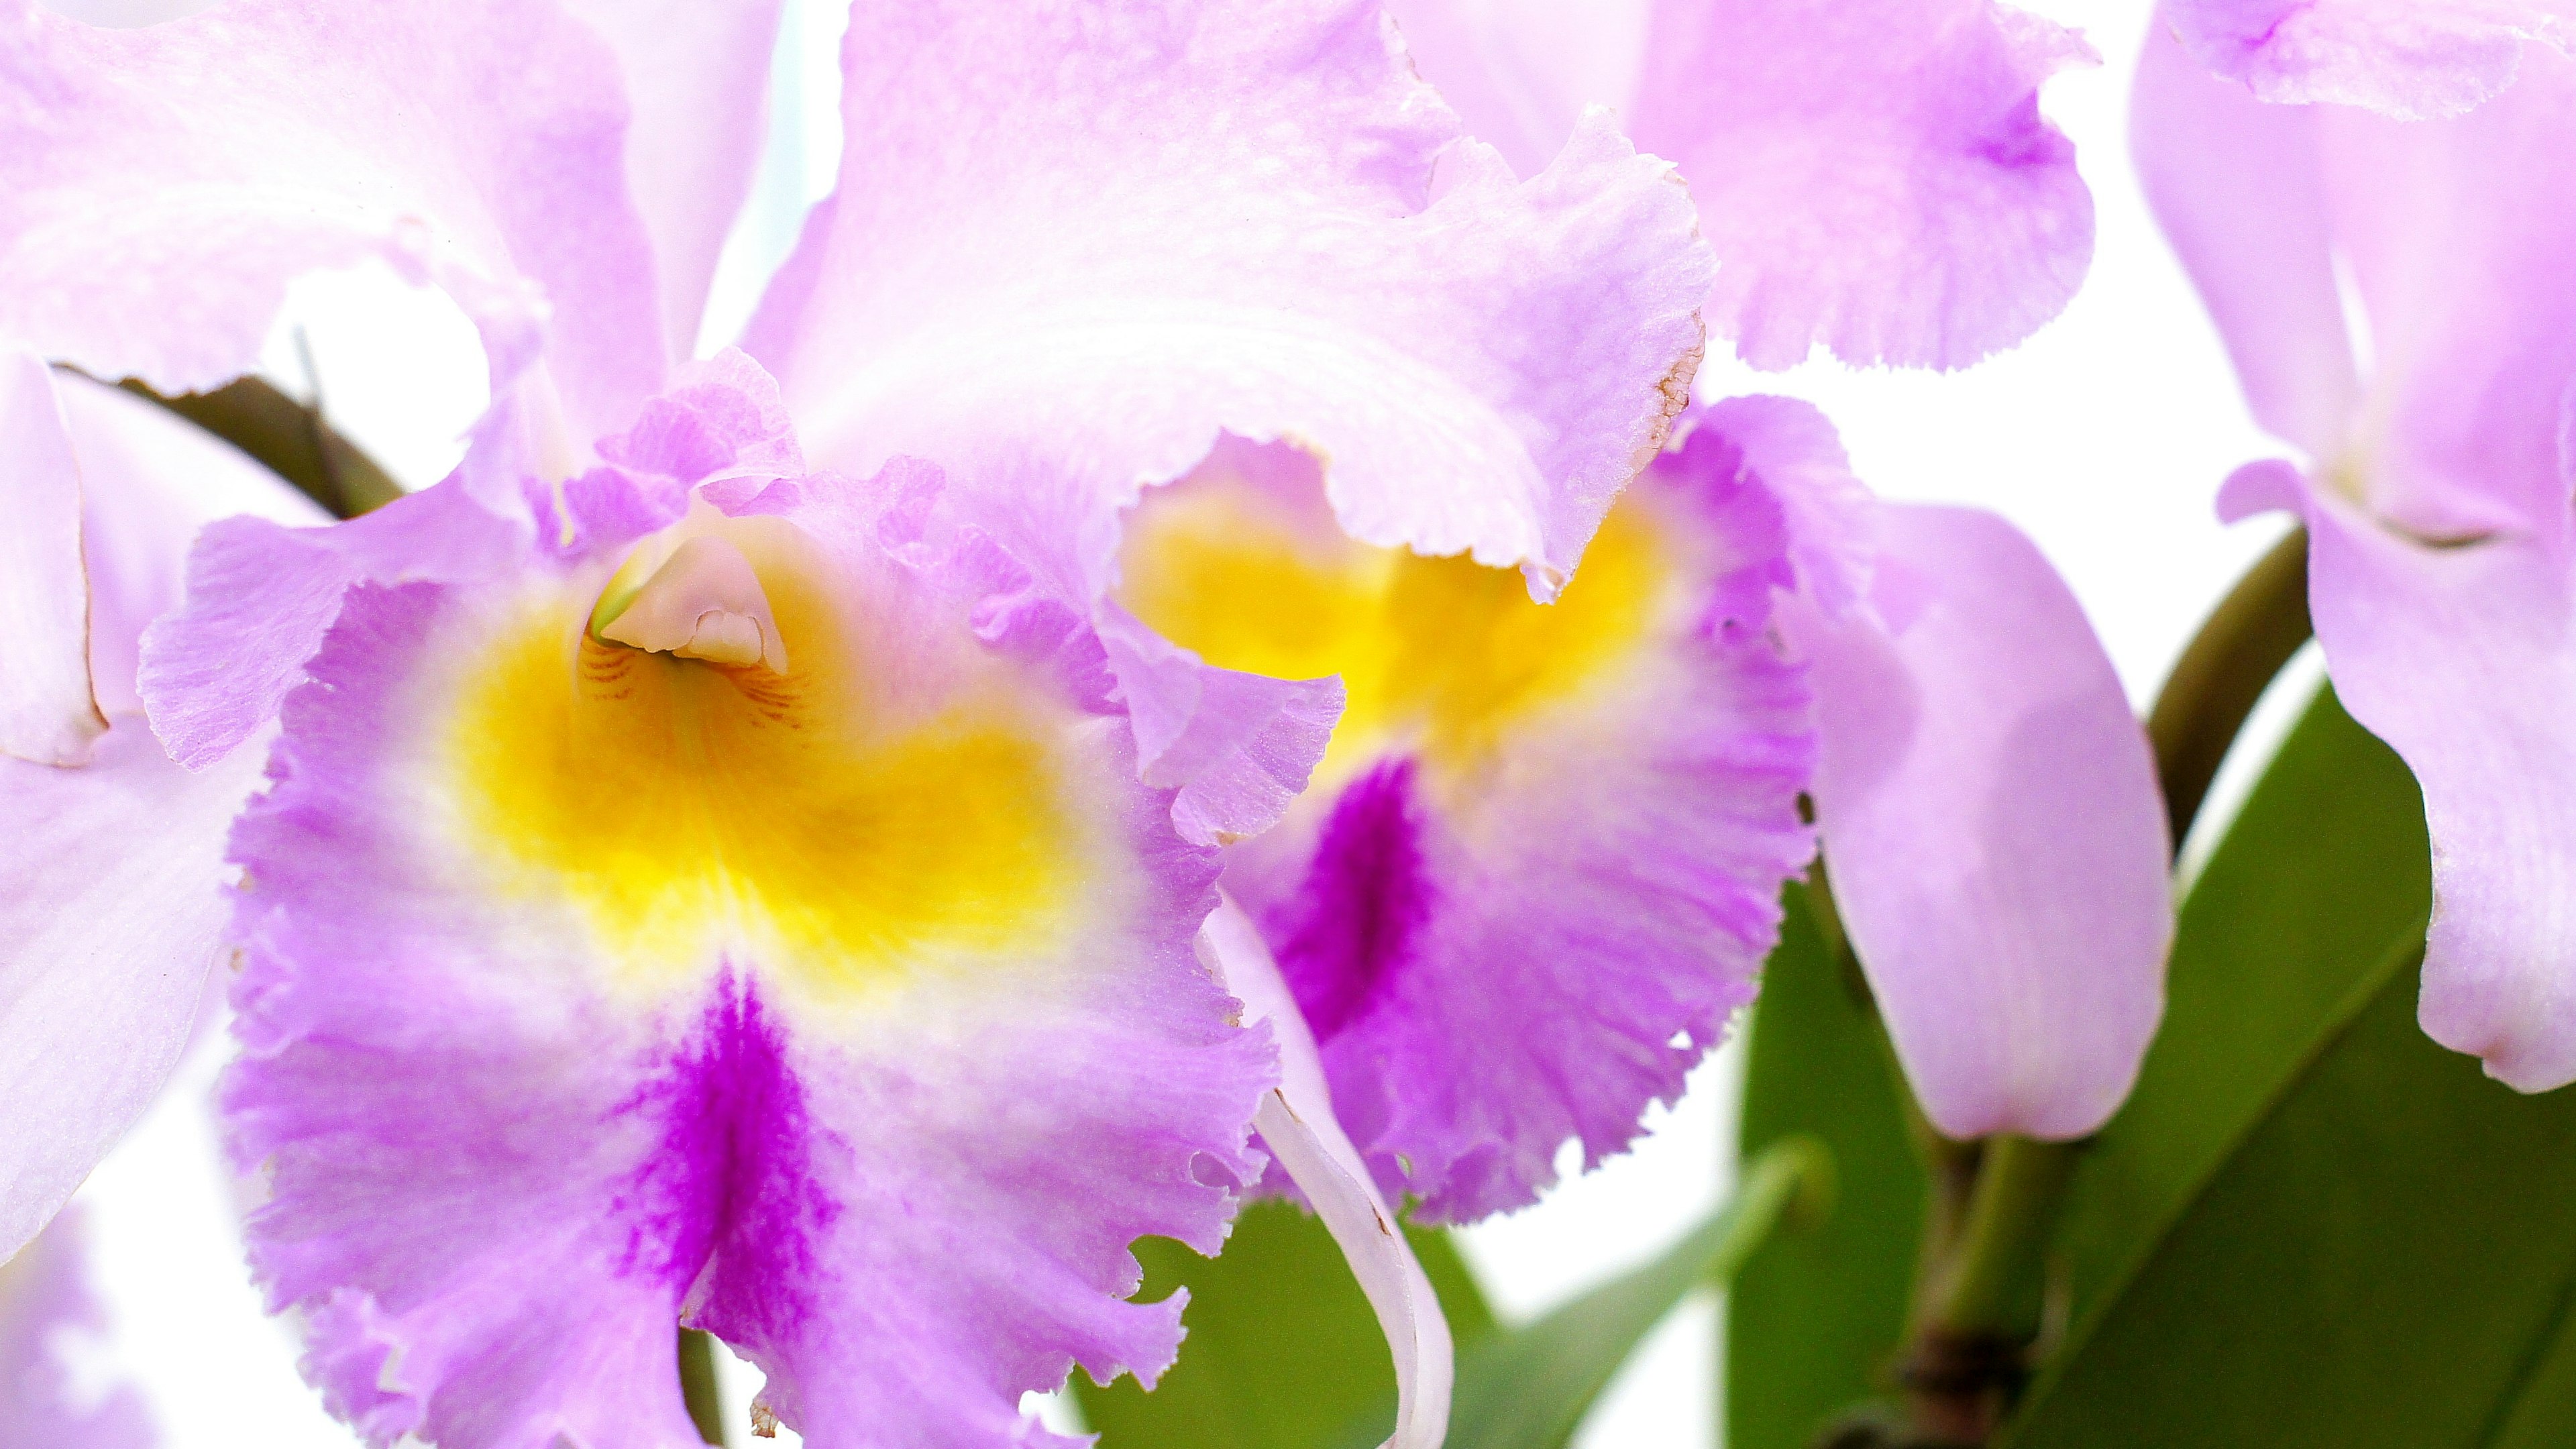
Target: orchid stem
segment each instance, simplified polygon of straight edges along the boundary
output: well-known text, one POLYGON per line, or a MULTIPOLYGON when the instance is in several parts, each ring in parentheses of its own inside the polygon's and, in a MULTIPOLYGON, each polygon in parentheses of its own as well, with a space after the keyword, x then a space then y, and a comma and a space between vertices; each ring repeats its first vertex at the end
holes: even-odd
MULTIPOLYGON (((2044 1287, 2046 1252, 2081 1144, 2004 1136, 1967 1144, 1943 1138, 1923 1116, 1900 1069, 1896 1086, 1931 1180, 1908 1346, 1902 1369, 1914 1442, 1982 1446, 2009 1412, 2029 1374, 2044 1287)), ((2166 804, 2173 848, 2179 850, 2225 757, 2264 691, 2313 632, 2307 605, 2307 535, 2296 529, 2251 567, 2206 618, 2161 688, 2146 723, 2166 804)), ((1837 923, 1828 938, 1850 951, 1837 923)), ((1818 889, 1820 912, 1830 914, 1829 895, 1818 889)))
POLYGON ((678 1370, 686 1410, 703 1443, 724 1446, 723 1419, 712 1338, 702 1331, 680 1328, 677 1343, 678 1370))
POLYGON ((2240 579, 2210 614, 2174 666, 2149 713, 2147 727, 2167 805, 2172 844, 2178 851, 2228 750, 2266 687, 2313 632, 2307 605, 2307 534, 2295 528, 2240 579))

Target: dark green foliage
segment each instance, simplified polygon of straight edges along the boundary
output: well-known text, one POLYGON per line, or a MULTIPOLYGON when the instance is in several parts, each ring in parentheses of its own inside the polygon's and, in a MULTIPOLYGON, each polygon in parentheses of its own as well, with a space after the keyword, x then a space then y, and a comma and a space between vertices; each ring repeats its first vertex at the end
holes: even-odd
POLYGON ((1789 889, 1781 942, 1771 957, 1752 1024, 1742 1135, 1747 1158, 1792 1135, 1812 1135, 1831 1152, 1836 1189, 1830 1214, 1798 1234, 1776 1236, 1749 1260, 1733 1284, 1727 1304, 1725 1420, 1733 1449, 1803 1449, 1820 1424, 1856 1402, 1885 1392, 1884 1371, 1901 1338, 1925 1209, 1926 1175, 1911 1145, 1884 1038, 1863 990, 1822 936, 1804 886, 1789 889))

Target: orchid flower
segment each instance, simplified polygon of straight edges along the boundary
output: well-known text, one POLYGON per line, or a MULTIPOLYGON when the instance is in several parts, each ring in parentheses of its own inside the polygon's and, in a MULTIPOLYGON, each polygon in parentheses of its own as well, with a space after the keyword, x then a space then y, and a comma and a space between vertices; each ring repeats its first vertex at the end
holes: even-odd
MULTIPOLYGON (((2502 91, 2456 119, 2403 121, 2340 105, 2265 105, 2240 82, 2213 77, 2170 35, 2152 37, 2134 93, 2136 150, 2152 204, 2220 326, 2258 423, 2304 457, 2251 463, 2228 481, 2220 507, 2231 518, 2274 507, 2298 511, 2310 529, 2310 607, 2318 641, 2343 704, 2405 759, 2422 789, 2433 845, 2433 907, 2419 1017, 2436 1041, 2482 1058, 2489 1074, 2528 1092, 2576 1081, 2576 921, 2565 904, 2576 829, 2576 648, 2576 534, 2569 513, 2576 472, 2576 295, 2564 273, 2576 239, 2576 61, 2537 44, 2499 71, 2462 68, 2462 52, 2403 43, 2475 10, 2441 5, 2404 16, 2327 6, 2317 22, 2394 26, 2399 45, 2272 51, 2257 94, 2376 95, 2394 112, 2453 109, 2406 98, 2502 91), (2348 265, 2366 335, 2355 336, 2336 277, 2348 265), (2355 93, 2350 76, 2365 59, 2377 88, 2355 93)), ((2187 37, 2198 7, 2174 7, 2169 19, 2187 37)))
MULTIPOLYGON (((1183 785, 1184 828, 1229 845, 1225 885, 1263 934, 1323 1051, 1338 1112, 1386 1192, 1416 1196, 1424 1216, 1469 1219, 1531 1201, 1569 1137, 1592 1163, 1625 1147, 1746 1001, 1776 931, 1778 890, 1816 848, 1798 799, 1810 795, 1845 913, 1902 1058, 1933 1121, 1955 1135, 2082 1136, 2123 1099, 2156 1024, 2172 923, 2165 828, 2144 735, 2073 597, 2032 546, 1991 514, 1881 506, 1857 483, 1823 417, 1786 399, 1740 398, 1686 416, 1677 439, 1571 554, 1442 549, 1388 534, 1342 487, 1340 453, 1233 438, 1180 482, 1147 491, 1069 587, 1100 628, 1161 778, 1183 785), (1347 706, 1306 792, 1272 828, 1279 788, 1315 758, 1273 722, 1311 723, 1336 683, 1347 706)), ((1725 278, 1781 298, 1832 245, 1730 251, 1727 227, 1753 208, 1781 232, 1851 238, 1843 180, 1816 180, 1794 195, 1714 119, 1685 167, 1723 258, 1712 317, 1760 317, 1770 361, 1795 360, 1812 340, 1911 335, 1985 339, 1964 353, 1897 349, 1910 360, 1964 360, 2017 337, 2062 302, 2089 246, 2089 200, 2032 100, 2038 80, 2081 44, 2039 23, 1981 4, 1939 24, 1875 31, 1866 61, 1929 93, 1925 105, 1881 108, 1845 76, 1815 95, 1861 110, 1814 115, 1765 91, 1758 119, 1783 155, 1833 147, 1910 176, 1957 174, 1950 189, 1906 189, 1908 242, 1973 278, 1923 317, 1920 291, 1839 292, 1824 310, 1730 311, 1725 278), (2046 264, 1997 280, 1997 234, 2053 238, 2046 264)), ((1603 16, 1549 26, 1535 10, 1399 6, 1427 70, 1527 170, 1585 152, 1600 123, 1576 117, 1603 16), (1487 69, 1445 67, 1472 31, 1487 69), (1541 94, 1566 102, 1535 120, 1509 105, 1541 94)), ((1721 34, 1676 9, 1657 24, 1691 28, 1674 53, 1704 67, 1753 53, 1852 56, 1785 7, 1719 7, 1721 34)), ((1654 69, 1674 99, 1719 93, 1675 59, 1654 69)), ((1042 495, 1021 489, 988 526, 1042 495)))
POLYGON ((104 1315, 84 1277, 86 1240, 79 1212, 59 1215, 45 1232, 0 1265, 0 1449, 51 1449, 72 1442, 89 1449, 148 1449, 158 1441, 147 1408, 131 1385, 93 1383, 96 1366, 80 1361, 78 1339, 104 1329, 104 1315))
MULTIPOLYGON (((0 6, 2 335, 40 357, 182 390, 245 372, 291 278, 370 257, 449 293, 482 331, 495 402, 454 478, 352 523, 316 529, 228 519, 198 539, 184 604, 144 637, 131 756, 161 747, 220 787, 200 822, 134 808, 111 837, 96 764, 9 779, 109 850, 168 840, 195 852, 130 917, 212 909, 225 859, 245 873, 226 934, 246 958, 232 995, 245 1052, 223 1089, 238 1158, 267 1181, 250 1248, 275 1305, 301 1309, 325 1396, 374 1442, 416 1432, 447 1445, 680 1442, 672 1324, 706 1325, 771 1370, 765 1410, 812 1433, 943 1443, 1054 1442, 1017 1408, 1074 1364, 1151 1379, 1176 1350, 1180 1303, 1134 1304, 1133 1237, 1157 1232, 1215 1250, 1260 1132, 1344 1239, 1397 1347, 1403 1445, 1438 1442, 1449 1372, 1439 1312, 1240 930, 1193 956, 1217 869, 1212 840, 1282 809, 1330 727, 1336 691, 1302 686, 1270 711, 1137 704, 1141 677, 1065 598, 1142 486, 1185 474, 1224 437, 1294 438, 1336 458, 1332 489, 1381 543, 1563 572, 1609 500, 1659 446, 1696 362, 1709 262, 1669 171, 1595 121, 1554 168, 1514 183, 1420 83, 1373 5, 1094 4, 1046 16, 935 2, 861 9, 845 47, 845 175, 763 304, 745 355, 673 365, 750 165, 770 7, 698 8, 684 48, 653 5, 568 13, 543 0, 316 9, 248 0, 133 32, 91 31, 16 0, 0 6), (270 786, 219 839, 263 760, 270 786)), ((55 650, 73 647, 77 572, 57 528, 47 559, 55 650)), ((81 1104, 96 1140, 48 1146, 48 1171, 75 1181, 130 1108, 81 1104)), ((35 876, 10 909, 52 923, 91 899, 35 876)), ((31 949, 10 969, 51 981, 59 960, 31 949)), ((156 1076, 114 1043, 120 1081, 156 1076)))

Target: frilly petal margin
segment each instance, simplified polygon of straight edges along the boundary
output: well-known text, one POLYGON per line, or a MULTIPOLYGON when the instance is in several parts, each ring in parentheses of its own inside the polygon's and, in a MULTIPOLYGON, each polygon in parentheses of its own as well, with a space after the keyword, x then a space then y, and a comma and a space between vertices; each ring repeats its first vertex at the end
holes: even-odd
POLYGON ((189 1039, 208 971, 222 953, 225 830, 258 781, 259 751, 251 749, 199 774, 168 761, 140 716, 123 716, 98 742, 89 764, 68 770, 0 758, 0 955, 0 1098, 10 1103, 11 1128, 0 1151, 0 1252, 13 1250, 36 1234, 160 1091, 189 1039))
POLYGON ((2484 1059, 2488 1074, 2526 1093, 2576 1082, 2576 915, 2566 883, 2576 876, 2576 751, 2568 732, 2576 713, 2576 586, 2564 555, 2531 539, 2503 537, 2435 547, 2387 530, 2283 464, 2256 464, 2232 478, 2224 500, 2232 516, 2282 506, 2302 512, 2310 529, 2310 609, 2337 693, 2354 718, 2398 751, 2422 787, 2432 844, 2434 904, 2419 1004, 2420 1023, 2438 1043, 2484 1059))
POLYGON ((953 1, 858 11, 845 46, 847 144, 838 193, 814 218, 753 329, 821 463, 863 474, 897 452, 938 459, 996 539, 1026 558, 1074 545, 1095 560, 1115 549, 1114 510, 1197 464, 1225 430, 1259 441, 1293 439, 1328 461, 1331 500, 1348 531, 1367 542, 1524 567, 1542 598, 1561 585, 1616 493, 1654 456, 1695 372, 1712 263, 1669 165, 1636 153, 1601 114, 1585 119, 1553 166, 1524 184, 1487 147, 1460 146, 1431 201, 1433 160, 1459 139, 1455 120, 1411 71, 1375 2, 1302 0, 1264 6, 1120 3, 1048 16, 953 1))
POLYGON ((2469 111, 2511 85, 2528 44, 2539 42, 2566 51, 2576 39, 2565 0, 2164 0, 2160 17, 2194 58, 2220 77, 2243 83, 2261 101, 2290 104, 2329 103, 2356 106, 2408 121, 2447 117, 2469 111))
POLYGON ((2323 172, 2321 116, 2315 109, 2269 105, 2212 76, 2160 26, 2146 40, 2131 99, 2131 150, 2149 205, 2216 323, 2259 426, 2317 458, 2330 456, 2344 443, 2362 390, 2332 266, 2332 207, 2323 172))
POLYGON ((78 1208, 58 1216, 43 1234, 0 1263, 0 1449, 57 1449, 72 1443, 83 1449, 149 1449, 159 1441, 147 1409, 132 1387, 118 1383, 102 1393, 82 1381, 83 1374, 63 1357, 68 1335, 95 1334, 107 1327, 104 1314, 84 1279, 85 1237, 78 1208))
POLYGON ((498 518, 463 487, 442 486, 396 500, 358 519, 329 527, 290 527, 262 517, 230 518, 204 529, 189 557, 186 605, 145 630, 138 690, 171 757, 195 769, 223 759, 275 717, 337 616, 347 591, 359 583, 433 582, 477 575, 520 549, 526 523, 498 518))
MULTIPOLYGON (((1469 1221, 1525 1204, 1557 1176, 1558 1149, 1578 1138, 1589 1166, 1628 1147, 1650 1102, 1676 1100, 1690 1071, 1746 1002, 1777 932, 1780 888, 1814 853, 1796 804, 1815 764, 1816 736, 1807 681, 1770 632, 1774 592, 1838 546, 1800 532, 1834 506, 1796 495, 1820 479, 1793 466, 1765 475, 1739 440, 1703 419, 1629 490, 1568 594, 1542 609, 1517 601, 1539 628, 1605 607, 1557 644, 1573 662, 1518 656, 1521 665, 1565 669, 1554 687, 1464 730, 1465 747, 1414 727, 1353 736, 1326 785, 1312 789, 1273 831, 1229 848, 1226 885, 1260 927, 1321 1049, 1337 1112, 1387 1195, 1414 1195, 1421 1221, 1469 1221)), ((1450 653, 1533 648, 1532 637, 1467 633, 1474 619, 1386 619, 1427 642, 1415 668, 1450 653)), ((1778 420, 1738 411, 1749 433, 1778 420)))
POLYGON ((244 0, 143 29, 99 30, 50 12, 34 0, 0 0, 0 274, 0 332, 104 379, 138 375, 166 393, 204 390, 251 371, 291 280, 379 257, 405 276, 444 287, 481 329, 497 398, 542 350, 576 432, 585 438, 615 427, 659 381, 664 358, 650 244, 625 190, 626 105, 609 48, 549 0, 408 0, 350 8, 244 0))
POLYGON ((74 765, 84 759, 107 723, 93 693, 89 660, 88 585, 83 555, 80 471, 51 370, 42 358, 28 352, 0 352, 0 519, 0 643, 0 756, 47 765, 74 765))
POLYGON ((2079 1137, 2100 1126, 2125 1097, 2162 1013, 2164 966, 2173 931, 2167 831, 2147 739, 2076 600, 2035 548, 2001 518, 1975 510, 1883 504, 1879 524, 1881 559, 1868 610, 1838 619, 1802 602, 1784 609, 1792 639, 1810 661, 1823 743, 1812 795, 1836 899, 1908 1077, 1933 1124, 1958 1140, 2008 1132, 2048 1139, 2079 1137))
MULTIPOLYGON (((1214 856, 1171 835, 1169 795, 1138 786, 1133 752, 1115 716, 1055 713, 1104 837, 1080 940, 991 975, 925 962, 848 1006, 747 946, 671 988, 640 992, 558 892, 530 888, 439 821, 457 807, 437 785, 437 679, 529 588, 587 603, 648 507, 649 484, 609 472, 558 500, 565 514, 541 537, 488 521, 489 562, 444 582, 352 587, 286 714, 269 794, 245 816, 232 848, 254 876, 237 917, 249 962, 234 994, 245 1054, 223 1086, 233 1153, 271 1184, 248 1229, 254 1264, 275 1305, 302 1307, 314 1341, 308 1367, 335 1410, 378 1445, 410 1432, 457 1449, 691 1444, 670 1355, 675 1321, 717 1332, 770 1372, 764 1407, 817 1443, 1072 1446, 1018 1412, 1022 1392, 1059 1385, 1071 1365, 1152 1379, 1177 1351, 1180 1303, 1135 1304, 1134 1237, 1163 1234, 1215 1251, 1239 1184, 1262 1170, 1247 1129, 1276 1069, 1268 1033, 1231 1025, 1234 1004, 1190 952, 1213 895, 1214 856)), ((736 503, 762 527, 791 524, 847 573, 852 597, 894 612, 862 636, 904 667, 892 688, 931 689, 947 659, 981 657, 969 620, 1008 658, 1071 675, 1083 650, 1033 614, 976 607, 997 567, 989 557, 881 544, 897 479, 865 486, 820 476, 774 482, 736 503)), ((808 799, 803 775, 778 800, 808 799)))
POLYGON ((1960 368, 2020 341, 2064 308, 2087 273, 2094 241, 2094 209, 2066 138, 2038 114, 2037 88, 2066 66, 2099 62, 2077 33, 1987 0, 1658 0, 1630 130, 1641 148, 1679 163, 1720 264, 1706 316, 1753 367, 1778 370, 1803 360, 1817 341, 1851 364, 1960 368))
POLYGON ((1390 1345, 1399 1393, 1394 1430, 1381 1449, 1438 1449, 1445 1437, 1455 1372, 1452 1338, 1438 1299, 1388 1204, 1372 1183, 1368 1168, 1334 1117, 1323 1064, 1292 995, 1258 930, 1231 900, 1222 901, 1200 932, 1202 954, 1244 1005, 1245 1024, 1269 1022, 1281 1054, 1282 1082, 1266 1094, 1255 1121, 1264 1141, 1340 1245, 1390 1345))

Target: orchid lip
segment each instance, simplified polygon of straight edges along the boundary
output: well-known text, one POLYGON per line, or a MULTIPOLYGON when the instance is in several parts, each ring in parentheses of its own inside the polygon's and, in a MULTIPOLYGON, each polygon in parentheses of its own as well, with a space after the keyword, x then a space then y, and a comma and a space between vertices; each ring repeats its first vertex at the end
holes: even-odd
POLYGON ((786 649, 768 599, 753 565, 737 546, 720 537, 701 534, 676 543, 649 541, 637 550, 606 587, 592 613, 589 632, 603 642, 734 667, 758 666, 781 676, 788 672, 786 649))

